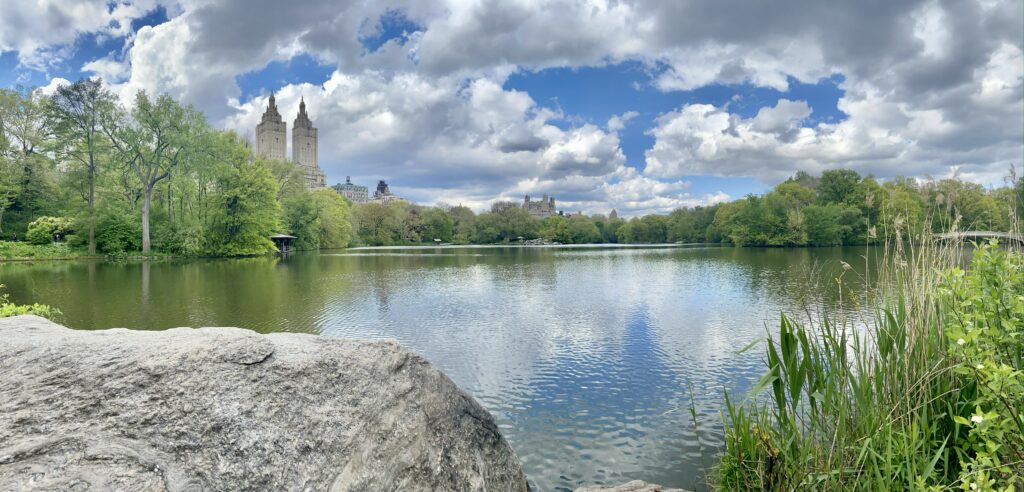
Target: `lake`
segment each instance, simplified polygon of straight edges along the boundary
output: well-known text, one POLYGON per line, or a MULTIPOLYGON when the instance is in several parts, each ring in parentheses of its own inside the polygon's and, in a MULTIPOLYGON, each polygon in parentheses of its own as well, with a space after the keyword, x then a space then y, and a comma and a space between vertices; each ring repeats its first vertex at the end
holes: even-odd
POLYGON ((175 260, 152 262, 70 262, 0 263, 0 281, 16 303, 47 303, 63 311, 62 323, 81 330, 120 327, 155 329, 183 326, 239 326, 265 333, 277 331, 316 333, 332 337, 394 338, 429 359, 489 410, 516 451, 534 490, 567 490, 581 485, 642 480, 696 490, 721 438, 722 395, 727 390, 738 401, 762 373, 763 346, 739 352, 778 324, 779 313, 844 312, 836 277, 856 293, 866 248, 752 249, 713 247, 433 247, 350 249, 293 255, 287 259, 175 260), (690 412, 691 395, 701 426, 696 434, 690 412), (854 266, 845 273, 841 260, 854 266))

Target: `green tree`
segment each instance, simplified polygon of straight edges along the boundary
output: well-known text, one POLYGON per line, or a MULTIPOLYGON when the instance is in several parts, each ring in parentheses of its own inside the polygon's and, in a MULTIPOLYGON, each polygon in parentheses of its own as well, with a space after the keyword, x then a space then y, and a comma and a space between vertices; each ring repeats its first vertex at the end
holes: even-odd
POLYGON ((9 211, 18 229, 24 230, 28 222, 37 216, 53 211, 46 199, 53 196, 51 185, 55 172, 54 162, 48 157, 52 133, 46 119, 47 98, 36 90, 20 86, 15 89, 0 89, 0 130, 3 154, 0 158, 7 161, 3 166, 10 175, 0 183, 0 219, 4 218, 3 212, 9 211))
POLYGON ((549 241, 567 244, 573 243, 569 227, 569 221, 564 217, 558 215, 554 215, 546 218, 541 221, 539 226, 538 233, 539 237, 549 241))
POLYGON ((296 237, 293 246, 295 250, 315 250, 320 248, 320 233, 321 225, 319 221, 317 208, 312 193, 304 188, 298 192, 285 197, 281 203, 283 213, 282 220, 284 228, 292 235, 296 237))
POLYGON ((477 242, 486 243, 515 240, 520 237, 529 239, 537 237, 538 220, 530 216, 518 203, 510 202, 498 202, 493 204, 489 213, 482 214, 476 218, 475 236, 477 242))
POLYGON ((88 251, 90 255, 96 254, 95 225, 96 218, 95 209, 97 176, 104 161, 102 158, 109 145, 102 131, 100 122, 108 117, 108 113, 113 110, 115 100, 113 94, 103 89, 101 80, 83 78, 73 84, 59 86, 52 98, 49 107, 50 124, 62 144, 61 148, 74 165, 74 170, 81 173, 82 195, 87 205, 87 217, 88 251))
POLYGON ((351 240, 352 228, 352 217, 348 202, 334 190, 324 188, 313 191, 313 196, 316 207, 320 230, 319 235, 320 248, 343 248, 348 246, 351 240))
POLYGON ((641 217, 635 217, 619 228, 619 242, 626 243, 636 243, 640 244, 647 243, 655 244, 668 242, 669 217, 661 215, 648 215, 641 217))
POLYGON ((362 243, 370 245, 389 245, 393 244, 398 233, 399 224, 394 209, 386 204, 373 202, 361 205, 356 210, 356 222, 358 226, 358 235, 362 243))
POLYGON ((149 253, 151 248, 150 229, 150 216, 154 189, 158 183, 167 178, 174 169, 188 160, 196 150, 200 135, 207 130, 205 118, 191 107, 184 107, 165 93, 152 101, 144 91, 138 91, 135 100, 135 106, 130 116, 122 110, 115 110, 102 122, 103 129, 123 163, 131 170, 141 187, 143 204, 141 209, 142 253, 149 253))
POLYGON ((279 230, 280 208, 277 201, 277 183, 268 168, 260 163, 243 162, 237 163, 233 171, 224 180, 222 186, 223 190, 217 198, 220 206, 216 207, 207 232, 207 250, 210 254, 225 256, 236 256, 264 254, 275 250, 274 244, 269 238, 279 230))
POLYGON ((594 222, 588 217, 581 215, 571 215, 568 220, 568 230, 571 244, 587 244, 600 242, 601 238, 600 232, 594 222))
POLYGON ((452 240, 457 243, 468 243, 473 239, 476 216, 470 208, 461 205, 452 207, 447 211, 453 222, 453 236, 452 240))
POLYGON ((824 171, 818 181, 817 190, 819 204, 838 203, 844 203, 848 195, 852 194, 861 180, 860 175, 855 171, 848 169, 839 169, 824 171))
POLYGON ((439 208, 433 207, 426 211, 425 218, 426 230, 424 237, 425 240, 434 241, 436 238, 442 242, 451 242, 453 238, 453 227, 454 223, 450 214, 439 208))

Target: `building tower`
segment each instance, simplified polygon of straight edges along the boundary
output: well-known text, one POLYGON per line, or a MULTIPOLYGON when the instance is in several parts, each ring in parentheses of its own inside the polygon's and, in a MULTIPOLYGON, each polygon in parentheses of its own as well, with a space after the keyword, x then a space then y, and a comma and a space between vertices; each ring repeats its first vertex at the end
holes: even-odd
POLYGON ((326 177, 318 165, 317 146, 317 132, 306 112, 304 99, 300 101, 299 112, 294 121, 292 135, 292 147, 293 161, 303 170, 308 188, 321 188, 326 186, 326 177))
POLYGON ((269 159, 282 160, 287 160, 286 145, 287 132, 286 125, 278 111, 273 93, 269 97, 267 109, 262 116, 262 120, 257 126, 255 148, 256 155, 269 159))

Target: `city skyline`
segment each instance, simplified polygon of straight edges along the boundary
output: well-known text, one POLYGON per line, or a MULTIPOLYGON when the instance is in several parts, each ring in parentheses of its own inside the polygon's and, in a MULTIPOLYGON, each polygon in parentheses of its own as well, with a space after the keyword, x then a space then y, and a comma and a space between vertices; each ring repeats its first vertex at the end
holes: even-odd
POLYGON ((627 1, 469 3, 453 0, 434 5, 397 1, 365 3, 312 2, 299 9, 289 4, 150 0, 104 4, 58 0, 47 10, 36 2, 15 2, 0 13, 0 86, 24 84, 48 87, 84 76, 100 76, 125 102, 138 89, 168 94, 203 111, 214 125, 246 135, 259 121, 269 95, 275 92, 282 112, 294 115, 302 98, 312 107, 319 132, 319 163, 330 186, 348 177, 370 184, 381 178, 394 183, 399 193, 420 204, 442 199, 483 210, 493 201, 552 194, 569 209, 593 213, 615 209, 627 216, 724 201, 762 192, 799 170, 814 173, 844 167, 885 179, 901 175, 921 178, 958 176, 988 186, 1001 184, 1011 165, 1022 165, 1024 140, 1024 14, 1015 1, 820 6, 787 1, 751 8, 727 3, 714 8, 627 1))

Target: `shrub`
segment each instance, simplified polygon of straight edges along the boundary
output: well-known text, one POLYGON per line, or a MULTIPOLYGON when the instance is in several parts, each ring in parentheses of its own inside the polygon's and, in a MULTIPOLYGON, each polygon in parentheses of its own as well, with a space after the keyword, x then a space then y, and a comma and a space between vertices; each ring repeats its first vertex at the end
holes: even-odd
POLYGON ((154 228, 153 245, 155 250, 173 255, 184 256, 195 256, 202 253, 204 236, 199 229, 178 223, 162 223, 154 228))
MULTIPOLYGON (((0 318, 30 314, 39 316, 53 320, 61 314, 59 310, 49 306, 36 303, 29 305, 18 305, 10 302, 7 294, 0 294, 0 318)), ((0 285, 0 289, 3 289, 4 285, 0 285)))
POLYGON ((108 254, 137 250, 141 248, 141 226, 134 217, 115 211, 107 211, 98 217, 95 234, 98 250, 108 254))
POLYGON ((68 218, 60 217, 42 216, 29 223, 26 236, 29 242, 39 245, 62 241, 65 236, 73 231, 73 221, 68 218))

